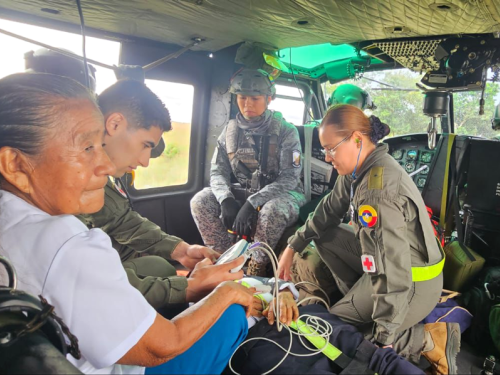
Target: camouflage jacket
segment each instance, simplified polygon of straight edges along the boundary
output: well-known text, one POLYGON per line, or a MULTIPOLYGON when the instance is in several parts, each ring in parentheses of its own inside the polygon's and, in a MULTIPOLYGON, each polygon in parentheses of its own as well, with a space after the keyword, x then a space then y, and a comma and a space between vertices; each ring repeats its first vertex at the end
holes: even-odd
MULTIPOLYGON (((285 196, 289 194, 303 196, 303 191, 300 179, 302 168, 302 154, 300 141, 297 129, 291 124, 286 121, 279 112, 274 112, 271 117, 271 121, 281 121, 277 142, 278 148, 278 173, 274 181, 255 193, 249 196, 248 200, 254 208, 261 206, 273 199, 285 196)), ((226 198, 235 196, 231 193, 231 175, 236 173, 230 161, 226 146, 226 139, 227 125, 219 137, 211 164, 210 179, 210 185, 215 196, 219 203, 222 203, 226 198)), ((243 138, 252 135, 252 130, 246 130, 238 129, 239 132, 243 134, 243 138)))

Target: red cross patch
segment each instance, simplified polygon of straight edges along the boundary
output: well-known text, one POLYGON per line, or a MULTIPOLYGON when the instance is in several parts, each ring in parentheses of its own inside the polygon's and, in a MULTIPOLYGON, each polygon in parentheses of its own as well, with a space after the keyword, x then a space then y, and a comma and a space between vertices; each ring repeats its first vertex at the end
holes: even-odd
POLYGON ((375 262, 373 256, 369 255, 362 255, 361 258, 363 270, 366 273, 372 273, 376 272, 376 267, 375 262))

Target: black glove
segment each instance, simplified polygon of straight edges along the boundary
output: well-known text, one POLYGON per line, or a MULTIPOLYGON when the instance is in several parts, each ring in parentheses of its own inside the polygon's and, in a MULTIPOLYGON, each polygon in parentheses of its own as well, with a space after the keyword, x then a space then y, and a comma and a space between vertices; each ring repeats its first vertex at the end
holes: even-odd
POLYGON ((221 205, 221 213, 222 221, 224 225, 227 229, 232 229, 236 217, 240 209, 240 206, 234 198, 230 197, 224 200, 221 205))
POLYGON ((239 234, 237 235, 242 235, 251 236, 253 220, 256 212, 255 208, 247 201, 242 207, 236 217, 233 228, 239 234))

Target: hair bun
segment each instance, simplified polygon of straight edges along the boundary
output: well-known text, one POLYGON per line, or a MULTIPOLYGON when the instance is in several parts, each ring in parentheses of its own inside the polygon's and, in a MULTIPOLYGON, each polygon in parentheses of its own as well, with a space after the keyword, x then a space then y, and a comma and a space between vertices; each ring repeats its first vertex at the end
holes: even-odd
POLYGON ((386 124, 381 122, 381 120, 377 117, 373 115, 370 118, 371 130, 370 137, 371 141, 375 144, 390 133, 390 127, 386 124))

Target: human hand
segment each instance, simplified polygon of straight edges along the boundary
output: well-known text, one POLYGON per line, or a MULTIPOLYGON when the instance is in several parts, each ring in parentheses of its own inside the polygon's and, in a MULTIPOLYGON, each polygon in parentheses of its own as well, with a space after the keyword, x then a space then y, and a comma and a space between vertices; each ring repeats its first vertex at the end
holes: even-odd
POLYGON ((247 318, 251 316, 252 311, 254 304, 254 294, 256 291, 254 287, 248 288, 238 283, 231 281, 226 281, 219 285, 213 293, 219 293, 226 298, 229 297, 232 304, 237 304, 242 305, 245 309, 247 318))
POLYGON ((245 203, 239 211, 234 221, 233 228, 238 235, 242 235, 251 236, 252 232, 252 227, 254 219, 254 216, 257 212, 255 208, 247 201, 245 203))
POLYGON ((230 262, 223 264, 214 265, 210 259, 206 258, 197 264, 187 280, 188 282, 188 286, 186 290, 186 302, 196 302, 207 295, 209 293, 216 287, 223 282, 233 280, 238 280, 244 277, 243 270, 233 273, 229 272, 246 261, 244 256, 240 256, 230 262))
POLYGON ((265 309, 265 302, 254 295, 253 299, 253 303, 252 310, 250 314, 250 315, 258 318, 262 317, 262 313, 265 309))
POLYGON ((207 247, 199 245, 191 245, 183 241, 182 240, 175 248, 171 255, 171 258, 177 261, 190 270, 194 268, 196 264, 204 259, 210 259, 213 263, 220 257, 219 253, 207 247))
POLYGON ((240 206, 234 198, 230 197, 224 200, 221 204, 221 218, 224 225, 230 231, 233 227, 235 219, 237 215, 240 210, 240 206))
POLYGON ((291 268, 293 263, 294 251, 291 247, 287 246, 287 247, 284 251, 278 264, 278 277, 283 280, 286 281, 290 281, 291 279, 291 268))
MULTIPOLYGON (((299 317, 299 313, 298 308, 293 295, 290 291, 281 291, 278 296, 280 315, 279 319, 282 324, 290 325, 292 321, 296 321, 299 317)), ((274 298, 269 307, 263 311, 262 315, 267 318, 270 325, 274 324, 275 318, 276 302, 274 298)))

